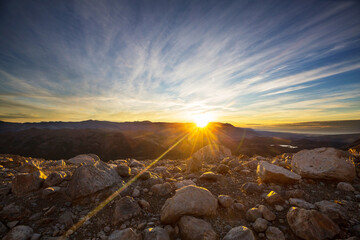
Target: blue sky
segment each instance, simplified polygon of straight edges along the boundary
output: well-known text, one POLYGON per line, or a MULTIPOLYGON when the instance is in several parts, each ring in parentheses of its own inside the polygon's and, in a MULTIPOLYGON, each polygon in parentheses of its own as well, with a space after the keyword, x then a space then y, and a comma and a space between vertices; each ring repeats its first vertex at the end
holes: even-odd
POLYGON ((191 121, 194 114, 209 113, 216 120, 240 125, 359 119, 360 113, 360 1, 264 1, 247 1, 1 1, 0 9, 0 120, 20 122, 29 121, 75 121, 89 119, 120 121, 148 120, 155 121, 191 121))

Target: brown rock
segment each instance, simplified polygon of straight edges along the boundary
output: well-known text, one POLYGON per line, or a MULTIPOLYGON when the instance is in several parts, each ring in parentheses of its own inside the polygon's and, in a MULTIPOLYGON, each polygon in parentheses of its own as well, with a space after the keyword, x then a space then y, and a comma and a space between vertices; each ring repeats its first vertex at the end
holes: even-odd
POLYGON ((336 222, 341 222, 345 220, 346 220, 346 209, 339 204, 338 204, 333 201, 322 200, 324 201, 317 202, 315 203, 316 207, 320 210, 320 212, 326 215, 331 219, 336 222))
POLYGON ((292 207, 287 214, 287 219, 288 223, 295 235, 303 239, 308 240, 321 240, 329 238, 333 238, 334 236, 340 232, 338 225, 334 223, 331 219, 319 212, 315 210, 308 210, 296 207, 292 207))
POLYGON ((221 174, 225 174, 229 172, 229 170, 230 170, 228 166, 224 164, 220 164, 217 168, 216 171, 221 174))
POLYGON ((127 229, 120 230, 116 230, 113 232, 111 234, 108 238, 108 240, 140 240, 142 239, 141 235, 134 232, 132 228, 125 228, 127 229))
POLYGON ((253 224, 253 227, 256 232, 263 232, 267 229, 269 222, 266 220, 262 218, 257 218, 253 224))
POLYGON ((187 240, 216 240, 217 236, 216 232, 212 228, 211 224, 201 219, 196 218, 191 216, 182 216, 179 221, 178 224, 182 238, 182 239, 187 240))
POLYGON ((219 180, 220 176, 219 175, 212 172, 207 172, 203 173, 200 177, 201 180, 211 181, 215 181, 219 180))
POLYGON ((234 228, 233 228, 227 233, 223 239, 224 240, 240 240, 238 239, 245 240, 256 240, 256 239, 252 231, 251 230, 244 226, 239 226, 234 228))
POLYGON ((170 240, 170 238, 168 232, 164 229, 160 227, 156 227, 154 228, 148 228, 144 230, 144 239, 142 240, 155 240, 153 239, 160 240, 170 240))
POLYGON ((337 185, 337 189, 341 190, 342 191, 351 192, 355 192, 355 188, 349 183, 343 182, 339 182, 337 185))
POLYGON ((233 204, 234 203, 234 199, 227 195, 219 195, 218 197, 218 201, 220 205, 226 208, 230 208, 233 204))
POLYGON ((301 176, 282 167, 275 165, 269 163, 265 161, 260 161, 257 167, 257 173, 259 177, 263 182, 278 183, 288 184, 298 182, 301 178, 301 176))
POLYGON ((18 196, 22 196, 29 192, 37 190, 41 187, 43 183, 46 178, 46 176, 43 172, 39 171, 34 171, 36 172, 28 173, 21 173, 16 175, 12 183, 12 191, 14 194, 18 196))
POLYGON ((115 225, 119 223, 121 223, 136 216, 140 215, 141 211, 141 209, 137 202, 131 197, 127 196, 123 197, 115 203, 115 208, 113 218, 113 225, 115 225))
POLYGON ((263 218, 269 221, 272 221, 276 219, 276 215, 272 212, 264 205, 259 205, 258 210, 259 208, 259 210, 262 214, 263 218))
POLYGON ((266 236, 268 240, 286 240, 284 235, 282 231, 278 228, 277 227, 269 226, 266 231, 266 236))
POLYGON ((192 158, 187 159, 186 163, 187 171, 190 172, 197 172, 201 170, 203 165, 203 161, 202 159, 198 159, 194 158, 190 157, 192 158))
POLYGON ((88 164, 92 165, 95 164, 96 160, 96 158, 94 158, 94 155, 86 154, 81 154, 67 160, 67 164, 68 163, 80 166, 82 164, 88 164))
POLYGON ((119 176, 123 177, 127 177, 131 176, 131 168, 124 164, 121 164, 117 165, 115 169, 116 169, 116 170, 119 175, 119 176))
POLYGON ((262 216, 262 215, 261 211, 257 208, 253 208, 249 209, 246 213, 246 219, 251 222, 254 222, 257 218, 261 218, 262 216))
POLYGON ((216 214, 217 206, 217 199, 207 189, 194 186, 190 185, 177 190, 175 194, 172 198, 167 199, 161 210, 161 221, 166 224, 176 222, 180 217, 184 215, 201 216, 210 216, 216 214))
POLYGON ((172 189, 171 184, 167 182, 166 183, 160 184, 156 184, 151 187, 151 191, 155 194, 161 196, 165 196, 171 193, 172 189))
POLYGON ((294 154, 291 165, 293 170, 297 173, 301 175, 302 177, 318 179, 324 179, 341 181, 350 182, 354 180, 356 174, 355 169, 354 163, 351 161, 349 153, 339 150, 332 148, 318 148, 311 150, 303 150, 295 154, 294 154))
POLYGON ((30 227, 28 226, 21 225, 14 227, 10 232, 6 234, 4 238, 1 239, 3 240, 28 240, 33 234, 33 229, 30 227))
POLYGON ((265 198, 265 200, 268 204, 273 205, 280 204, 284 203, 284 201, 282 197, 277 192, 273 191, 271 191, 265 198))
POLYGON ((54 172, 49 175, 46 179, 44 183, 44 187, 48 187, 55 186, 61 183, 66 177, 66 172, 61 171, 59 172, 54 172))

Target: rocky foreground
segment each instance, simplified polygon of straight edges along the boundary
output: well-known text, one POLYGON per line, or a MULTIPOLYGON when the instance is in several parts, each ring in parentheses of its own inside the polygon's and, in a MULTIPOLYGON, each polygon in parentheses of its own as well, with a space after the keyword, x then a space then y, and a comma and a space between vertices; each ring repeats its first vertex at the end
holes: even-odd
POLYGON ((262 157, 232 156, 230 151, 224 147, 208 146, 200 150, 187 160, 160 160, 145 172, 91 218, 88 214, 116 191, 150 164, 153 160, 139 161, 134 159, 114 160, 105 163, 94 154, 83 154, 67 160, 54 161, 9 155, 0 155, 0 235, 4 240, 15 239, 57 239, 61 237, 71 239, 147 240, 154 239, 162 240, 171 239, 222 239, 227 240, 244 239, 248 240, 257 239, 279 240, 286 239, 360 239, 360 188, 358 158, 354 152, 350 153, 330 148, 323 148, 301 151, 293 155, 285 154, 272 159, 262 157), (82 219, 83 223, 77 230, 73 227, 82 219))

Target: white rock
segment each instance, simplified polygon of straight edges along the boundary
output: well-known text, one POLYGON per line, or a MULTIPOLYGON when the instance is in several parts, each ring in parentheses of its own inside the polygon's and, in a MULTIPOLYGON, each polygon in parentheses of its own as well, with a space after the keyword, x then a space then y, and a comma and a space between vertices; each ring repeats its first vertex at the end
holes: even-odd
POLYGON ((292 169, 303 177, 309 178, 320 179, 325 179, 342 181, 349 182, 353 181, 356 175, 355 168, 354 164, 349 157, 349 153, 339 150, 332 148, 319 148, 311 150, 303 150, 295 154, 294 155, 291 163, 292 169))

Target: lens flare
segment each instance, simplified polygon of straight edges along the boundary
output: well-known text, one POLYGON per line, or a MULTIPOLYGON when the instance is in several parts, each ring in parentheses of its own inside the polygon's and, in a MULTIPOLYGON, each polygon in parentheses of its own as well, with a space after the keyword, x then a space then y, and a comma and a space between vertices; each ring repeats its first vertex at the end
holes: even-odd
POLYGON ((208 113, 203 113, 205 114, 201 114, 195 115, 193 117, 194 121, 199 128, 203 128, 207 126, 209 122, 213 121, 214 118, 212 114, 208 113))

